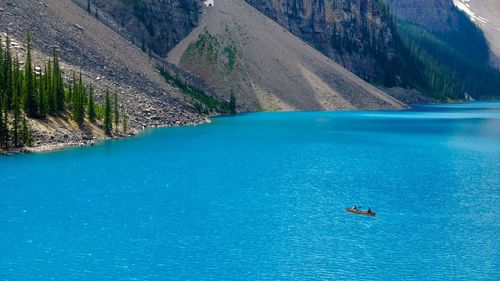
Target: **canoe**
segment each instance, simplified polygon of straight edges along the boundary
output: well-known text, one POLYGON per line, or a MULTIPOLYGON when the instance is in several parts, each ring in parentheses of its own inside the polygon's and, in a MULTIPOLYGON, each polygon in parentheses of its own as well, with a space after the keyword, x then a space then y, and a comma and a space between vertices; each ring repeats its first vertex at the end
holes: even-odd
POLYGON ((376 216, 376 213, 374 212, 361 211, 355 210, 351 208, 346 208, 346 211, 351 213, 363 215, 372 216, 376 216))

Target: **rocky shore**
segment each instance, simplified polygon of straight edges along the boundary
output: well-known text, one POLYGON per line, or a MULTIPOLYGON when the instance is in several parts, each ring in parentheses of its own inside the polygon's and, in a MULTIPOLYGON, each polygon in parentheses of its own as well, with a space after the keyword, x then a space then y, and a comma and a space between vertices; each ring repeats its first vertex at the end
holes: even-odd
MULTIPOLYGON (((196 126, 210 123, 211 122, 207 115, 204 118, 200 118, 196 120, 186 120, 168 124, 143 127, 142 129, 137 129, 131 130, 125 134, 121 133, 115 134, 111 137, 104 135, 105 134, 94 135, 85 131, 81 131, 80 133, 54 134, 45 134, 38 131, 33 131, 33 136, 34 140, 33 146, 29 147, 15 148, 10 148, 7 150, 0 150, 0 154, 38 153, 49 152, 61 150, 68 148, 77 147, 92 146, 97 145, 103 141, 115 139, 120 139, 139 136, 145 129, 152 128, 161 128, 185 126, 196 126)), ((30 121, 31 125, 36 125, 36 122, 30 121)))

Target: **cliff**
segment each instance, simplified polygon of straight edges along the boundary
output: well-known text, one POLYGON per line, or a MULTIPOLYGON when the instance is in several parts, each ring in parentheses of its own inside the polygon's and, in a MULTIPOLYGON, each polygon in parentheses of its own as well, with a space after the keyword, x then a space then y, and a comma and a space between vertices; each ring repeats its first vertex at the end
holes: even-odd
POLYGON ((393 26, 391 17, 387 10, 387 7, 378 0, 343 0, 339 1, 329 0, 299 0, 295 1, 277 0, 245 0, 251 5, 286 28, 291 32, 319 50, 324 54, 367 81, 380 82, 384 80, 386 67, 394 54, 393 26))
POLYGON ((411 21, 427 28, 430 30, 441 31, 450 31, 457 28, 458 22, 458 17, 452 0, 387 0, 392 12, 401 18, 411 21))
MULTIPOLYGON (((91 0, 91 10, 92 14, 101 13, 101 16, 109 16, 121 27, 127 30, 128 34, 132 37, 136 45, 146 50, 150 49, 157 54, 164 57, 173 47, 190 33, 194 27, 198 25, 200 19, 202 8, 202 2, 199 0, 172 0, 166 1, 144 0, 133 1, 123 0, 91 0)), ((73 0, 86 9, 87 0, 73 0)))

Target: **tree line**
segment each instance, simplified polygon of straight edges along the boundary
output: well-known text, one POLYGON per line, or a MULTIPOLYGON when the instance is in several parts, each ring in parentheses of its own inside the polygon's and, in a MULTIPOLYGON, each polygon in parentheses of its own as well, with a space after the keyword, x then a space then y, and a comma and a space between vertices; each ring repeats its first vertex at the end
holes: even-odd
MULTIPOLYGON (((404 64, 401 64, 399 72, 403 74, 404 79, 410 86, 441 100, 452 99, 463 99, 467 94, 477 98, 500 97, 500 72, 489 65, 487 61, 466 55, 458 48, 454 47, 437 35, 429 33, 422 28, 400 20, 398 24, 400 48, 404 64)), ((472 40, 471 38, 456 38, 455 41, 463 41, 472 40)), ((479 46, 477 52, 485 52, 479 46)))
POLYGON ((78 76, 73 71, 73 77, 70 82, 65 84, 60 65, 58 52, 54 47, 52 57, 41 67, 33 67, 31 44, 31 35, 27 32, 26 39, 26 52, 25 63, 21 62, 17 52, 13 53, 11 49, 11 41, 9 37, 4 40, 0 37, 0 149, 8 149, 12 147, 32 146, 32 135, 28 119, 45 119, 51 116, 60 118, 69 113, 74 122, 82 129, 87 122, 100 126, 109 137, 113 134, 113 127, 117 133, 121 122, 123 133, 127 132, 127 115, 120 112, 118 98, 115 92, 112 97, 108 89, 106 90, 103 104, 97 103, 94 98, 94 90, 91 84, 87 87, 83 84, 81 71, 78 76))
POLYGON ((219 100, 219 99, 207 93, 203 90, 197 87, 186 81, 179 76, 170 72, 171 71, 160 65, 156 65, 161 74, 168 83, 178 88, 188 97, 192 99, 190 102, 195 108, 199 113, 206 114, 218 113, 225 114, 229 113, 234 114, 236 113, 236 98, 234 94, 235 93, 231 93, 230 101, 219 100))
MULTIPOLYGON (((489 49, 481 30, 460 11, 456 9, 459 29, 451 32, 434 32, 410 22, 396 19, 385 2, 381 0, 377 0, 373 2, 378 11, 381 19, 392 33, 392 39, 385 46, 377 46, 381 33, 377 26, 372 25, 363 17, 359 22, 354 18, 338 26, 334 24, 329 44, 334 49, 341 55, 347 53, 373 57, 379 63, 378 76, 370 82, 390 87, 398 86, 406 88, 414 88, 439 100, 459 100, 468 95, 478 98, 500 97, 500 72, 488 64, 489 49), (394 50, 394 54, 390 56, 386 53, 388 49, 394 50), (362 40, 357 39, 355 35, 349 32, 357 32, 362 40)), ((360 14, 365 14, 366 3, 359 6, 360 14)), ((321 50, 321 46, 316 47, 321 50)))

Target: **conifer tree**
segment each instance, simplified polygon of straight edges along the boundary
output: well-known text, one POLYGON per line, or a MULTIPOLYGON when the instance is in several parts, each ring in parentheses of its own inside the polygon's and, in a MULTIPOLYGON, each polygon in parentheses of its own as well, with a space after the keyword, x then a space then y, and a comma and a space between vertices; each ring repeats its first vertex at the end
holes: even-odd
POLYGON ((111 135, 112 129, 112 111, 110 98, 109 94, 109 90, 110 89, 106 88, 105 99, 104 118, 104 130, 105 132, 108 136, 111 135))
POLYGON ((143 36, 141 46, 141 50, 144 52, 146 52, 146 46, 145 39, 143 36))
POLYGON ((236 114, 236 98, 233 92, 232 91, 230 98, 230 104, 229 102, 230 112, 232 114, 236 114))
POLYGON ((88 118, 91 123, 95 123, 96 121, 95 103, 93 95, 94 95, 92 85, 90 85, 89 94, 88 104, 87 109, 88 118))
MULTIPOLYGON (((2 121, 3 141, 3 147, 7 149, 9 148, 9 140, 10 136, 8 120, 8 110, 6 94, 4 92, 2 100, 2 106, 3 116, 2 121)), ((2 145, 1 143, 0 146, 2 145)))
POLYGON ((53 79, 52 85, 55 96, 56 107, 57 111, 64 111, 64 84, 61 72, 59 60, 59 55, 55 47, 53 50, 53 55, 54 59, 53 66, 52 81, 53 79))
POLYGON ((37 82, 38 94, 38 102, 37 100, 38 108, 38 116, 42 118, 46 117, 48 107, 46 103, 47 99, 46 98, 46 90, 44 86, 44 82, 45 76, 42 76, 42 74, 39 74, 37 79, 34 80, 37 82))
POLYGON ((13 65, 12 72, 13 94, 11 107, 12 109, 12 142, 15 147, 19 147, 20 145, 21 122, 22 110, 21 112, 22 104, 22 91, 23 87, 20 73, 19 60, 16 53, 16 57, 13 65))
POLYGON ((3 82, 4 76, 4 61, 3 57, 4 57, 3 45, 3 41, 1 35, 0 37, 0 84, 1 88, 0 89, 4 89, 5 87, 3 82))
POLYGON ((5 51, 4 60, 4 71, 3 75, 4 85, 4 89, 6 97, 7 108, 10 108, 10 106, 12 102, 13 85, 12 78, 12 54, 10 50, 10 39, 11 38, 7 37, 7 47, 5 51))
POLYGON ((84 119, 84 96, 85 94, 82 79, 82 73, 80 72, 78 85, 76 85, 74 94, 73 95, 72 112, 73 110, 73 118, 77 123, 79 126, 83 125, 84 119))
POLYGON ((0 92, 0 149, 2 148, 4 141, 5 136, 3 120, 3 113, 4 115, 3 108, 4 96, 3 92, 0 92))
POLYGON ((29 31, 26 36, 27 50, 24 81, 24 103, 25 113, 30 117, 37 117, 37 101, 35 92, 34 77, 32 68, 31 47, 31 35, 29 31))
POLYGON ((52 65, 50 59, 49 61, 45 68, 45 78, 44 80, 46 91, 48 110, 49 114, 53 115, 57 112, 57 108, 55 95, 53 87, 52 70, 52 65))
POLYGON ((21 89, 22 89, 21 81, 18 74, 19 72, 19 64, 17 58, 16 60, 15 67, 13 72, 15 73, 14 78, 15 76, 14 84, 15 82, 13 101, 12 106, 13 112, 12 131, 13 139, 13 143, 15 147, 19 147, 20 145, 19 139, 19 135, 22 129, 21 126, 21 97, 22 93, 21 89))
POLYGON ((3 65, 3 88, 6 96, 6 100, 5 101, 8 109, 10 109, 10 106, 13 93, 12 68, 13 70, 12 63, 12 54, 10 48, 10 46, 11 42, 9 37, 7 37, 6 42, 6 48, 5 53, 3 57, 4 60, 3 65))
POLYGON ((87 0, 87 11, 90 15, 91 13, 91 4, 90 0, 87 0))
POLYGON ((32 137, 31 130, 28 124, 28 122, 25 116, 24 115, 22 122, 22 140, 24 145, 27 146, 32 146, 32 137))
POLYGON ((113 109, 114 116, 115 130, 118 131, 119 127, 120 116, 119 112, 118 101, 117 93, 115 91, 114 93, 114 111, 113 109))
POLYGON ((5 96, 4 91, 5 87, 4 82, 4 67, 3 44, 1 36, 0 38, 0 89, 0 151, 2 148, 2 146, 5 135, 3 127, 3 114, 4 114, 3 110, 4 96, 5 96))

